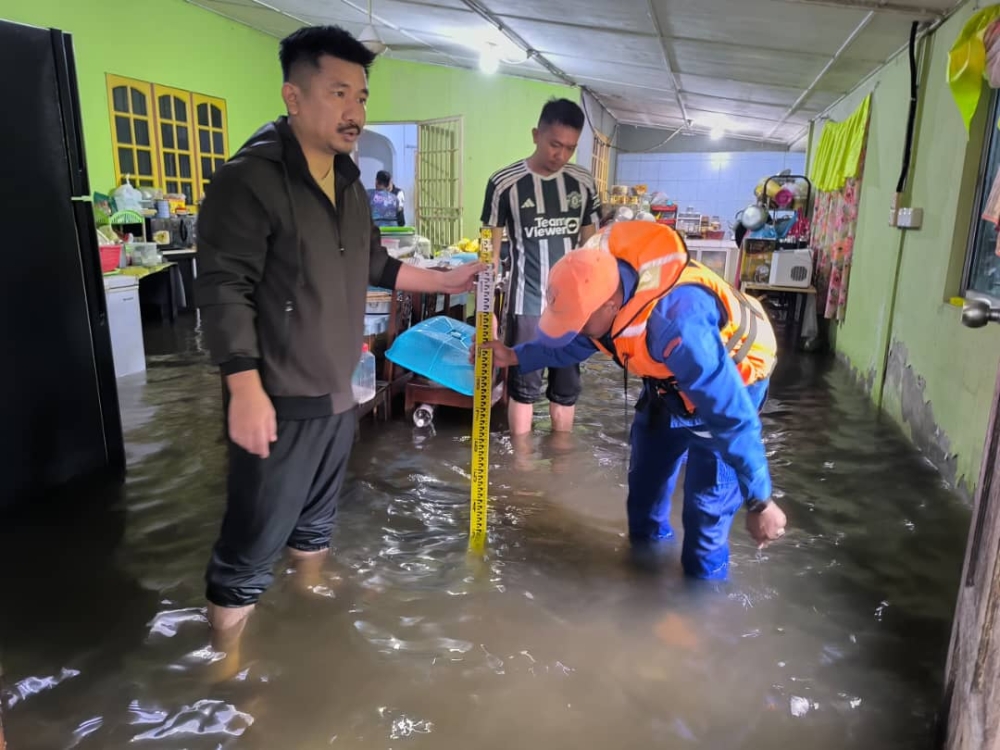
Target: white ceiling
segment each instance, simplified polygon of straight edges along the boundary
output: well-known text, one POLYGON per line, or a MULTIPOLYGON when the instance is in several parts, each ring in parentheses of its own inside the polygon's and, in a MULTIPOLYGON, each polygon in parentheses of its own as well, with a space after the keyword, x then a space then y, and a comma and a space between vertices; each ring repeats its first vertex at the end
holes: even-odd
MULTIPOLYGON (((700 133, 719 123, 733 135, 788 144, 800 139, 808 123, 906 44, 912 20, 937 22, 965 0, 614 0, 372 0, 373 21, 393 58, 468 68, 478 66, 478 49, 489 40, 508 47, 515 43, 536 53, 525 63, 500 66, 505 74, 584 86, 622 123, 674 130, 687 125, 700 133)), ((193 3, 280 38, 303 24, 339 24, 358 36, 368 21, 368 0, 188 0, 193 3)))

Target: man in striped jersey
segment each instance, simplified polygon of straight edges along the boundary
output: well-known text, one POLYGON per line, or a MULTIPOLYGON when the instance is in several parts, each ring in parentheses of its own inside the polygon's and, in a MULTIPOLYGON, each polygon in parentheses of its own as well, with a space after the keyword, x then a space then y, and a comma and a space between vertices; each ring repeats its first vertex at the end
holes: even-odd
MULTIPOLYGON (((584 113, 576 103, 566 99, 552 99, 543 107, 537 127, 532 132, 535 148, 533 155, 496 172, 488 181, 481 221, 497 235, 506 228, 511 253, 512 269, 506 342, 511 346, 533 340, 544 305, 549 270, 564 254, 581 245, 594 234, 599 223, 600 199, 591 173, 583 167, 568 163, 575 151, 584 123, 584 113)), ((515 366, 509 371, 508 388, 509 398, 508 419, 511 436, 525 435, 531 430, 534 403, 542 396, 542 371, 523 373, 515 366)), ((569 432, 572 428, 576 401, 581 390, 579 365, 548 369, 548 397, 553 432, 569 432)), ((495 263, 500 262, 498 242, 495 246, 495 263)))

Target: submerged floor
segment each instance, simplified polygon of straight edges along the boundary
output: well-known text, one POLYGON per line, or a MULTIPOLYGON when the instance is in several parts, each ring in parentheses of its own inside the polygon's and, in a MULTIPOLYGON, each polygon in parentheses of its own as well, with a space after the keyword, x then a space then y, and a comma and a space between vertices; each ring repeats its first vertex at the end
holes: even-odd
POLYGON ((928 465, 877 418, 842 370, 817 357, 786 358, 776 377, 764 424, 775 480, 791 523, 786 540, 759 556, 737 519, 731 582, 718 587, 690 586, 680 577, 677 557, 657 575, 631 569, 623 539, 626 424, 619 371, 599 361, 587 366, 573 444, 555 444, 542 430, 531 454, 515 456, 501 434, 492 443, 492 539, 487 561, 478 563, 466 556, 469 453, 467 414, 439 415, 436 434, 417 433, 405 422, 363 429, 326 572, 330 595, 304 597, 281 575, 247 630, 247 667, 238 680, 213 687, 205 682, 202 571, 222 513, 223 467, 218 377, 200 354, 197 335, 180 325, 159 332, 171 353, 151 356, 145 381, 125 384, 122 393, 130 476, 119 494, 69 498, 20 520, 6 519, 0 532, 0 654, 3 706, 10 750, 161 748, 560 748, 913 748, 929 747, 969 514, 928 465))

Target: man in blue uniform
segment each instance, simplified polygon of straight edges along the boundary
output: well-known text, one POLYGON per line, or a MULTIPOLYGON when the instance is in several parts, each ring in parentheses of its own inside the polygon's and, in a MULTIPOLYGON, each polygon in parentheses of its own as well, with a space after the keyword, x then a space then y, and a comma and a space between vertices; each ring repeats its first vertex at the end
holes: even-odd
POLYGON ((547 303, 536 340, 509 348, 496 341, 489 343, 498 366, 518 365, 523 371, 574 365, 603 350, 643 379, 644 386, 632 427, 627 510, 630 542, 645 551, 675 537, 669 521, 671 499, 682 465, 687 464, 684 488, 682 565, 688 576, 715 581, 727 577, 729 558, 728 536, 733 517, 743 504, 747 505, 747 530, 761 547, 784 535, 785 515, 771 498, 772 489, 758 411, 764 403, 775 358, 773 332, 761 308, 703 266, 689 262, 683 242, 672 230, 640 221, 613 225, 596 238, 603 248, 573 250, 551 268, 546 291, 547 303))

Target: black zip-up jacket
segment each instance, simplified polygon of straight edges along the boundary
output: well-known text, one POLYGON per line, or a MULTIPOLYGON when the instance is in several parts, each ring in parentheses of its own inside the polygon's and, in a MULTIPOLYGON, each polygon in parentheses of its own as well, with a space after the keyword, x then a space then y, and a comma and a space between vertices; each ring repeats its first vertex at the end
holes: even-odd
POLYGON ((285 117, 262 127, 213 177, 198 218, 198 276, 195 289, 205 337, 213 361, 225 375, 256 368, 280 418, 289 419, 317 417, 346 411, 354 405, 350 379, 361 354, 367 286, 372 285, 393 289, 401 263, 390 257, 382 246, 379 230, 373 225, 367 193, 359 179, 359 170, 347 154, 334 158, 336 208, 311 176, 303 153, 285 117))

